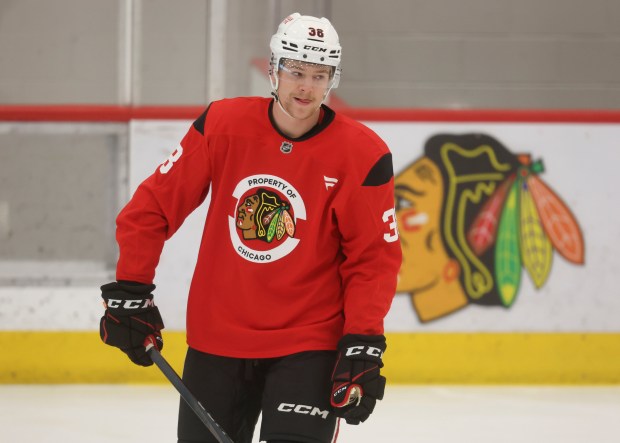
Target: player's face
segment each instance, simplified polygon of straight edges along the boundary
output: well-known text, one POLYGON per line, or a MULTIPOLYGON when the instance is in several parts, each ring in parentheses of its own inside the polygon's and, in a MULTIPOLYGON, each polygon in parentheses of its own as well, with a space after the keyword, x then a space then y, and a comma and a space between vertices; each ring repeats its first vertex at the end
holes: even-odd
POLYGON ((285 60, 278 70, 279 80, 278 95, 281 103, 285 110, 292 116, 298 119, 305 119, 310 118, 315 115, 320 106, 329 87, 332 69, 328 66, 291 60, 285 60))
POLYGON ((443 182, 438 168, 429 158, 423 157, 397 176, 395 180, 396 213, 403 254, 403 259, 399 276, 397 292, 413 292, 428 289, 438 282, 445 264, 449 260, 443 244, 440 229, 440 218, 443 195, 443 182))

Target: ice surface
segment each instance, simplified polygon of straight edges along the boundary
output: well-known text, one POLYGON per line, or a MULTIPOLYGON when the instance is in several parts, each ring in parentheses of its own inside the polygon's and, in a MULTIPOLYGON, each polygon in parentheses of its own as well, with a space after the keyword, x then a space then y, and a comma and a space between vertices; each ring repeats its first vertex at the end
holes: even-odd
MULTIPOLYGON (((543 443, 618 443, 620 433, 620 386, 573 387, 539 386, 516 387, 506 386, 393 386, 388 386, 385 397, 369 420, 360 426, 342 425, 338 443, 377 443, 400 442, 425 443, 543 443)), ((176 421, 178 397, 172 386, 100 385, 0 385, 0 441, 13 443, 54 442, 73 443, 176 442, 176 421)))

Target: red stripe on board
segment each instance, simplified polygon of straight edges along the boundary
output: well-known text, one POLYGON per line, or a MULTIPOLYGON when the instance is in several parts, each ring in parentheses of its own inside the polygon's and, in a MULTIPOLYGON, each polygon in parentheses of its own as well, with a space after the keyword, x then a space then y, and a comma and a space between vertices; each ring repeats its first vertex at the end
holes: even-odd
POLYGON ((45 122, 126 122, 133 119, 196 119, 204 110, 205 106, 155 106, 133 107, 98 105, 36 105, 32 106, 20 105, 0 105, 0 121, 45 122))
MULTIPOLYGON (((474 110, 416 109, 391 109, 342 107, 333 102, 333 107, 339 112, 361 121, 412 122, 517 122, 540 123, 620 123, 620 111, 610 110, 502 110, 482 109, 474 110)), ((0 105, 0 121, 43 122, 126 122, 133 119, 196 119, 204 110, 206 106, 150 106, 132 107, 101 105, 0 105)))
POLYGON ((517 122, 540 123, 620 123, 620 111, 604 110, 537 110, 480 109, 453 110, 441 109, 386 109, 364 108, 348 108, 340 111, 355 119, 362 121, 435 122, 517 122))

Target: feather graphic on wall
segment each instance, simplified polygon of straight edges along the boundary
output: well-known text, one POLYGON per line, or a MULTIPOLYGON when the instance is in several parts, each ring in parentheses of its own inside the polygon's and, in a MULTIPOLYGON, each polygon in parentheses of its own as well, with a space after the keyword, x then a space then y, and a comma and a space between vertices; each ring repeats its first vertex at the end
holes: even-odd
POLYGON ((584 240, 579 225, 569 209, 564 203, 539 177, 532 175, 528 181, 529 187, 533 196, 545 230, 553 246, 564 258, 573 263, 578 264, 584 264, 584 240))
POLYGON ((503 208, 507 193, 515 179, 514 173, 502 183, 491 196, 484 205, 472 224, 468 232, 467 237, 470 246, 477 256, 481 256, 495 241, 502 208, 503 208))
POLYGON ((584 264, 584 240, 577 221, 568 208, 556 194, 537 175, 545 170, 541 161, 532 162, 530 155, 520 155, 518 160, 522 163, 517 172, 506 179, 490 197, 475 218, 467 234, 468 243, 476 255, 480 256, 495 242, 495 277, 501 302, 508 308, 514 303, 520 286, 522 265, 526 270, 536 288, 541 288, 547 280, 551 271, 554 249, 558 251, 563 257, 575 264, 584 264))
POLYGON ((520 180, 516 180, 512 184, 502 211, 499 223, 495 248, 495 270, 497 286, 500 299, 504 306, 509 307, 514 303, 519 289, 521 278, 521 263, 519 247, 519 228, 518 224, 519 208, 519 201, 518 197, 520 180))
POLYGON ((551 269, 553 249, 541 222, 534 200, 528 186, 530 179, 529 178, 519 180, 521 184, 520 189, 520 236, 521 254, 524 266, 537 288, 542 287, 547 279, 551 269))

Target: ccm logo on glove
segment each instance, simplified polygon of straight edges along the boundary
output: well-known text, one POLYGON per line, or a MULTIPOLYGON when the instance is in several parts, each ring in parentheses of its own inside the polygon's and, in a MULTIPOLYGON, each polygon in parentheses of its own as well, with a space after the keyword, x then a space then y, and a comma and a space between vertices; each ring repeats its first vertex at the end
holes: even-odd
POLYGON ((131 300, 111 299, 107 299, 106 303, 106 307, 116 309, 116 308, 131 309, 136 309, 154 307, 155 304, 153 299, 141 299, 131 300))
POLYGON ((347 348, 345 355, 347 357, 365 354, 369 356, 378 358, 382 358, 383 353, 382 349, 376 347, 368 346, 354 346, 347 348))

